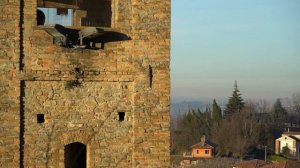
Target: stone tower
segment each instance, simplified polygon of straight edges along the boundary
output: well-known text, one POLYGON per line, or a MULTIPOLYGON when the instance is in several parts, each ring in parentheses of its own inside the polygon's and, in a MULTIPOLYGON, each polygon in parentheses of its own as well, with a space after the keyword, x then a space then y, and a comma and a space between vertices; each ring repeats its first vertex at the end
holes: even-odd
POLYGON ((0 139, 0 167, 12 168, 17 167, 53 167, 91 168, 98 167, 169 167, 169 136, 170 54, 170 0, 0 0, 0 139), (86 27, 99 27, 94 29, 90 29, 86 27))

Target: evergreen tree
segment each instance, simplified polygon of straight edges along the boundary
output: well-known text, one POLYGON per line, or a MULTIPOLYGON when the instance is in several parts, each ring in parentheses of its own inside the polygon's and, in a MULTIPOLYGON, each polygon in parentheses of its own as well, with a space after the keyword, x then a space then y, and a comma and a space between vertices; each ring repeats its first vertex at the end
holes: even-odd
POLYGON ((237 81, 235 81, 234 88, 234 90, 231 97, 229 98, 228 103, 224 112, 225 112, 225 116, 229 116, 236 112, 240 111, 244 106, 245 103, 244 102, 241 96, 241 94, 239 90, 237 85, 237 81))
POLYGON ((188 150, 190 146, 198 142, 199 142, 200 138, 203 134, 205 135, 209 135, 210 133, 211 121, 211 117, 210 113, 206 112, 202 112, 200 109, 194 110, 195 109, 190 109, 187 113, 183 115, 181 120, 176 131, 177 145, 178 145, 180 149, 178 150, 188 150))
POLYGON ((285 122, 287 118, 287 112, 285 108, 283 107, 281 102, 280 99, 277 99, 274 104, 273 108, 272 112, 273 110, 273 118, 274 124, 276 124, 278 126, 283 125, 285 122))
POLYGON ((219 122, 220 121, 222 117, 221 110, 220 106, 217 104, 215 99, 213 100, 212 109, 212 120, 215 122, 219 122))

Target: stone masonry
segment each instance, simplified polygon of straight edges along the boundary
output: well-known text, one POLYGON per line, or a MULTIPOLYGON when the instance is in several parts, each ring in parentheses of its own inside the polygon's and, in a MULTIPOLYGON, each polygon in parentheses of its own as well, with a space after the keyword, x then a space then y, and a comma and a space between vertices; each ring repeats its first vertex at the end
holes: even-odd
POLYGON ((70 144, 78 142, 86 146, 86 164, 88 168, 101 167, 170 167, 169 140, 170 134, 169 130, 170 80, 170 0, 111 0, 112 9, 111 30, 128 35, 130 40, 105 43, 104 47, 97 50, 68 48, 53 44, 53 37, 46 32, 43 26, 37 26, 36 18, 37 0, 0 0, 0 143, 0 168, 28 167, 49 168, 65 167, 66 158, 65 147, 70 144), (126 114, 120 122, 120 112, 126 114), (43 118, 41 123, 38 118, 39 114, 43 118))

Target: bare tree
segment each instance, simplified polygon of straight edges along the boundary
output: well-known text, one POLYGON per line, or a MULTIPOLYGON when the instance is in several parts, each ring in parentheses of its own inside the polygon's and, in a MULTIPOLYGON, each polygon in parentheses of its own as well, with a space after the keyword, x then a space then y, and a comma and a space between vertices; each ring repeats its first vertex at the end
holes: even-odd
POLYGON ((298 129, 300 126, 300 93, 294 93, 292 97, 294 110, 296 112, 297 116, 297 121, 296 121, 298 129))
POLYGON ((241 159, 248 153, 251 147, 255 147, 258 142, 259 132, 259 128, 253 116, 250 111, 251 107, 247 107, 247 104, 239 113, 235 113, 229 118, 223 120, 219 126, 214 128, 212 132, 213 141, 218 145, 218 154, 223 155, 239 157, 241 159))
POLYGON ((184 114, 179 118, 177 118, 176 124, 172 123, 177 126, 175 127, 171 127, 171 146, 172 154, 175 154, 180 153, 184 151, 189 150, 189 147, 198 142, 199 142, 200 138, 203 134, 209 136, 212 125, 212 121, 210 111, 208 108, 205 112, 203 112, 199 109, 195 110, 194 109, 190 109, 190 111, 184 114))

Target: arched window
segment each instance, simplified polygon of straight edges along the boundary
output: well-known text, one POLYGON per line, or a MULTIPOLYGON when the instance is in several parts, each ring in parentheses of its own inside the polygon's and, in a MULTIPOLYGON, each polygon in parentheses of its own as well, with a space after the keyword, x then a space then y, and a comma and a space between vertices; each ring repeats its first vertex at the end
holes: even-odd
POLYGON ((64 150, 65 162, 65 168, 86 168, 86 145, 83 144, 78 142, 74 142, 76 143, 73 143, 66 145, 64 150))

